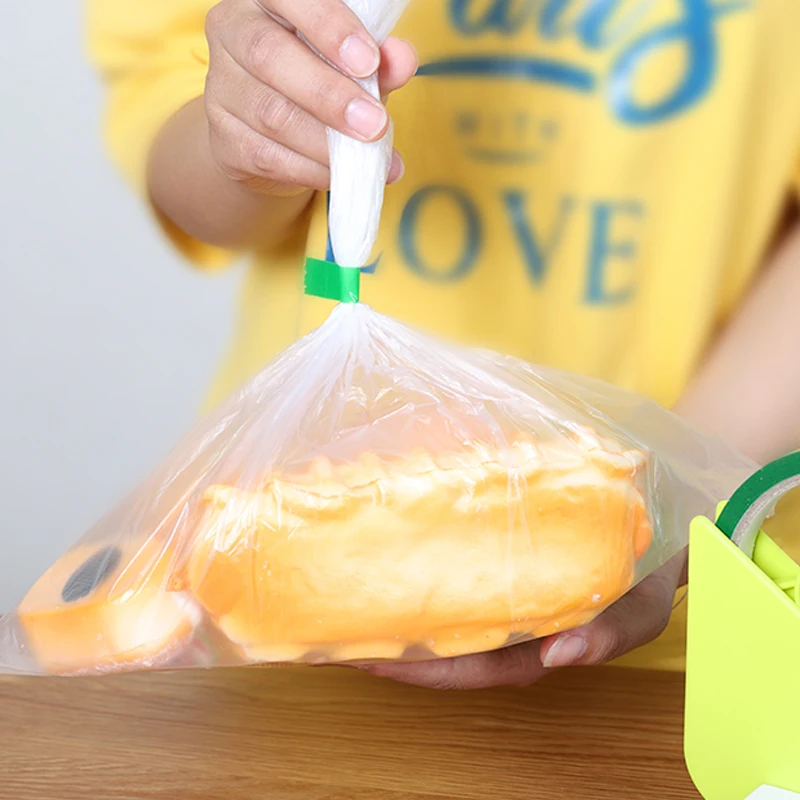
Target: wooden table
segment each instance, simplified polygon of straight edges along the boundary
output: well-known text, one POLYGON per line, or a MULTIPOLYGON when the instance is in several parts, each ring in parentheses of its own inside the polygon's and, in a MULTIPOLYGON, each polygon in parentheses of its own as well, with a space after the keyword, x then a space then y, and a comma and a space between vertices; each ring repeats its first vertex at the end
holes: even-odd
POLYGON ((614 669, 565 672, 529 690, 507 689, 470 694, 429 692, 395 685, 352 670, 303 668, 130 676, 99 679, 0 679, 0 799, 11 800, 422 800, 445 797, 469 800, 604 800, 697 798, 682 761, 682 676, 614 669))

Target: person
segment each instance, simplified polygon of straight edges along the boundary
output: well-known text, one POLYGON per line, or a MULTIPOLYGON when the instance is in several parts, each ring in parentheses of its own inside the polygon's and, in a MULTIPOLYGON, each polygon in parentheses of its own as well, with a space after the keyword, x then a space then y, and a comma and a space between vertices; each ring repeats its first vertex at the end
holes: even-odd
MULTIPOLYGON (((89 0, 89 46, 108 88, 107 139, 115 161, 154 210, 154 217, 183 254, 201 268, 214 272, 249 257, 235 338, 207 403, 211 406, 329 314, 330 303, 302 296, 303 255, 326 257, 327 125, 367 142, 381 137, 390 122, 387 107, 368 96, 355 81, 378 71, 396 126, 396 143, 379 240, 364 281, 363 298, 376 309, 438 334, 600 378, 650 396, 762 462, 797 446, 800 429, 800 232, 792 202, 800 181, 800 52, 796 43, 800 5, 779 0, 655 0, 413 0, 393 37, 379 48, 341 0, 89 0), (324 59, 300 40, 299 31, 324 59)), ((374 666, 374 673, 426 686, 466 688, 533 682, 550 670, 574 664, 622 663, 680 670, 683 664, 683 604, 667 624, 685 577, 685 555, 668 564, 585 629, 495 653, 427 664, 374 666)))

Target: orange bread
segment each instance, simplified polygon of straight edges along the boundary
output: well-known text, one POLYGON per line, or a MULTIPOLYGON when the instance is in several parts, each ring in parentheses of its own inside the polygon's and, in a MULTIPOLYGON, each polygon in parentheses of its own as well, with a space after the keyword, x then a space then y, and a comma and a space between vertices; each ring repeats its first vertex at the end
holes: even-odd
POLYGON ((638 482, 645 464, 644 456, 582 433, 554 444, 515 442, 504 455, 480 445, 440 458, 421 451, 399 460, 365 455, 352 464, 335 464, 321 457, 301 474, 272 476, 251 492, 219 484, 206 491, 207 514, 194 537, 186 572, 187 587, 249 662, 393 660, 423 652, 443 657, 495 649, 520 636, 540 636, 584 624, 626 592, 634 581, 636 564, 650 546, 651 527, 638 482))
POLYGON ((44 670, 56 674, 75 674, 163 665, 190 640, 201 613, 188 595, 168 592, 174 551, 161 540, 140 541, 116 544, 82 544, 64 556, 40 578, 21 603, 18 615, 30 651, 44 670))

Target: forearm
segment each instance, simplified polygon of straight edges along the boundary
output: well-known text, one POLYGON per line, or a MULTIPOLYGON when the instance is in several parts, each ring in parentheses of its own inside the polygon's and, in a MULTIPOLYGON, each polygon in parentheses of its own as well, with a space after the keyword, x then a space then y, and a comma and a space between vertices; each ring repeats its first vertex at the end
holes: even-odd
POLYGON ((800 446, 800 225, 797 225, 765 268, 748 298, 714 345, 698 374, 675 410, 699 427, 717 435, 759 462, 766 462, 800 446))
POLYGON ((209 131, 202 97, 178 111, 165 126, 152 148, 148 168, 148 191, 157 209, 184 232, 200 240, 216 246, 234 249, 252 248, 273 243, 289 232, 308 206, 313 194, 312 190, 305 190, 291 196, 273 196, 238 182, 224 173, 213 158, 209 143, 209 131))

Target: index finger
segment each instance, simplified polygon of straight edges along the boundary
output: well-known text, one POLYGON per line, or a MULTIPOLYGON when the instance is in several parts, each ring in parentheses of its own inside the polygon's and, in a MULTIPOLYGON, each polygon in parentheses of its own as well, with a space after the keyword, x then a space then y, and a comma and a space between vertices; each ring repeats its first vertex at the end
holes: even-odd
POLYGON ((377 45, 358 18, 342 0, 255 0, 264 10, 283 19, 301 33, 314 48, 333 64, 354 78, 365 78, 376 72, 380 64, 380 52, 377 45))

